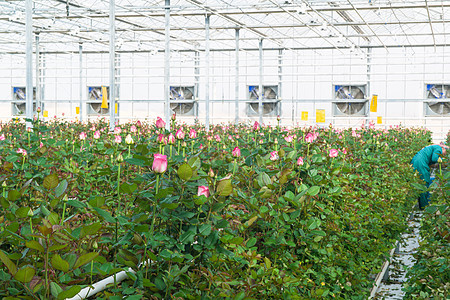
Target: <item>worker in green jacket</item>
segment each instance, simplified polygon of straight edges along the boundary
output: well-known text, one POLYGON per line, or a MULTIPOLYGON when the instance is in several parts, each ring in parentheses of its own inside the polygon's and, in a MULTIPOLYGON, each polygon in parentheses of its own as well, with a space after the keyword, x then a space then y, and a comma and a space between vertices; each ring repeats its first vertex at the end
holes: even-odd
MULTIPOLYGON (((411 162, 414 169, 418 171, 421 179, 422 179, 426 182, 427 188, 431 184, 430 171, 430 165, 437 163, 440 155, 445 156, 447 148, 449 147, 442 143, 439 145, 433 145, 425 147, 418 152, 413 158, 411 162)), ((425 192, 420 195, 419 200, 419 208, 422 209, 429 204, 429 192, 425 192)))

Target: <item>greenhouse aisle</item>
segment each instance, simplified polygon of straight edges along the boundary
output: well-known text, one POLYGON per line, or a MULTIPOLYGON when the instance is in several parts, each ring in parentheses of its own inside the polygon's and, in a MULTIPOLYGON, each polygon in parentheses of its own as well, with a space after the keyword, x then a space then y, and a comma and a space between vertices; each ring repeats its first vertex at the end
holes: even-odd
POLYGON ((376 299, 387 299, 391 300, 396 299, 403 299, 405 292, 402 291, 403 285, 407 280, 406 275, 408 270, 417 262, 413 256, 419 246, 420 236, 420 221, 422 217, 422 211, 414 211, 412 219, 408 223, 409 228, 402 236, 398 251, 395 252, 388 272, 389 278, 381 284, 376 299))

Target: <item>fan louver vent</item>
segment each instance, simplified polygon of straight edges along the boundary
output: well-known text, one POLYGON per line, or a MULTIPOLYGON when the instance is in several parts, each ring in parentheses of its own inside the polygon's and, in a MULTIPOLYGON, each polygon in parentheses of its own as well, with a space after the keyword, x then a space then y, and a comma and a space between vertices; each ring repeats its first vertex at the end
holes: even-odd
POLYGON ((335 115, 358 116, 364 115, 367 101, 365 99, 365 86, 335 86, 335 99, 342 100, 335 103, 335 115), (365 100, 360 102, 354 100, 360 100, 365 100), (352 101, 345 101, 350 100, 352 101))
MULTIPOLYGON (((450 85, 435 84, 437 85, 427 85, 427 99, 444 99, 446 100, 450 98, 450 85)), ((427 103, 427 104, 430 111, 437 115, 446 115, 450 114, 450 102, 438 101, 431 101, 427 103)))
POLYGON ((171 86, 170 89, 170 101, 171 99, 170 107, 172 111, 178 115, 195 115, 195 110, 196 106, 194 92, 194 86, 171 86))

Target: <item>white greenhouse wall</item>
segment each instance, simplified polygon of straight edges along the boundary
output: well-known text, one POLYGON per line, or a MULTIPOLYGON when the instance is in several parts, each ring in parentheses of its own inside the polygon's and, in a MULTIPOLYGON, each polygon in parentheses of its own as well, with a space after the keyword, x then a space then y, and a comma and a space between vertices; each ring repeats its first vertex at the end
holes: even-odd
MULTIPOLYGON (((370 60, 366 58, 367 48, 351 52, 347 49, 283 51, 281 57, 279 50, 264 50, 263 55, 263 86, 279 86, 279 105, 283 125, 314 125, 316 109, 324 109, 326 114, 325 126, 332 122, 337 126, 356 127, 369 120, 376 121, 378 116, 383 118, 381 126, 402 124, 408 126, 424 126, 433 131, 435 140, 441 140, 450 128, 450 115, 442 117, 425 117, 426 84, 450 84, 450 50, 441 48, 407 48, 371 49, 370 60), (378 111, 365 117, 333 117, 334 85, 368 85, 368 100, 374 94, 378 95, 378 111), (301 121, 302 110, 308 112, 308 121, 301 121)), ((79 54, 45 54, 41 56, 41 83, 44 87, 43 94, 44 108, 50 116, 78 118, 75 111, 80 102, 80 86, 83 104, 87 99, 89 86, 109 86, 109 54, 83 54, 82 81, 80 85, 79 54)), ((119 53, 116 60, 119 110, 120 121, 138 118, 154 119, 164 115, 164 53, 142 53, 119 53)), ((259 116, 247 116, 248 85, 259 86, 259 51, 241 51, 239 56, 239 79, 235 75, 235 51, 211 51, 209 76, 210 94, 210 123, 233 122, 235 118, 235 85, 239 82, 239 120, 254 122, 259 116)), ((205 55, 202 50, 197 56, 194 52, 172 52, 171 57, 170 86, 198 86, 198 110, 197 119, 205 121, 206 75, 205 55)), ((25 56, 13 55, 3 55, 0 59, 0 117, 4 120, 12 117, 12 88, 25 86, 25 56)), ((276 115, 264 118, 265 123, 276 124, 276 115)), ((187 122, 193 122, 195 117, 177 116, 187 122)), ((83 119, 87 119, 87 106, 83 105, 83 119)))

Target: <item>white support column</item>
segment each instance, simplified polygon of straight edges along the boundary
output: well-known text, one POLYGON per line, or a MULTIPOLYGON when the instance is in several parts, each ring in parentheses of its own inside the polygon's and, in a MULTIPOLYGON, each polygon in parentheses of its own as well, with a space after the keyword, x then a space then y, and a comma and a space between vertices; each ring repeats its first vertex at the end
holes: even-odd
POLYGON ((206 118, 205 125, 206 131, 209 131, 210 123, 209 125, 210 103, 209 104, 210 97, 210 90, 209 92, 210 84, 210 69, 209 71, 210 63, 210 31, 209 33, 210 25, 210 17, 208 14, 205 19, 205 32, 206 36, 205 45, 205 55, 206 71, 206 75, 205 94, 206 118))
POLYGON ((263 118, 263 100, 264 96, 263 83, 263 40, 262 37, 259 41, 259 87, 258 104, 258 108, 259 120, 260 126, 262 126, 263 118))
MULTIPOLYGON (((26 28, 26 118, 32 121, 33 117, 33 64, 32 56, 33 52, 33 41, 32 37, 33 33, 32 22, 32 0, 25 0, 26 12, 26 23, 25 21, 26 28)), ((32 124, 30 121, 26 121, 26 128, 32 128, 32 124)))
POLYGON ((235 52, 235 123, 238 124, 239 120, 239 76, 240 78, 239 69, 239 37, 240 39, 239 34, 240 32, 238 27, 235 32, 236 47, 235 52))
POLYGON ((366 93, 369 100, 368 106, 367 113, 366 125, 368 125, 370 121, 370 111, 371 91, 371 72, 372 52, 372 48, 369 47, 367 50, 367 58, 366 62, 367 68, 367 80, 366 93))
POLYGON ((82 43, 80 43, 79 46, 79 102, 79 119, 81 123, 83 120, 83 67, 82 63, 83 63, 82 59, 83 49, 82 43))
MULTIPOLYGON (((282 67, 283 61, 283 49, 281 49, 279 50, 278 59, 278 99, 282 99, 282 91, 283 91, 282 87, 283 87, 282 83, 283 77, 283 65, 282 67)), ((282 112, 281 109, 282 105, 281 102, 276 106, 278 107, 278 111, 277 112, 280 117, 282 112)))
POLYGON ((115 127, 115 0, 109 0, 109 21, 110 29, 109 27, 110 39, 109 44, 110 48, 109 59, 109 99, 110 121, 110 131, 113 131, 115 127))
POLYGON ((170 90, 170 0, 165 0, 165 54, 164 61, 165 59, 164 76, 164 93, 165 109, 165 113, 166 129, 170 131, 170 119, 171 115, 170 106, 170 100, 169 96, 170 90))
POLYGON ((40 65, 39 57, 40 53, 39 46, 39 34, 36 34, 35 39, 35 65, 36 71, 35 69, 36 79, 36 107, 40 107, 42 111, 41 99, 41 95, 40 76, 40 68, 39 63, 40 65))

